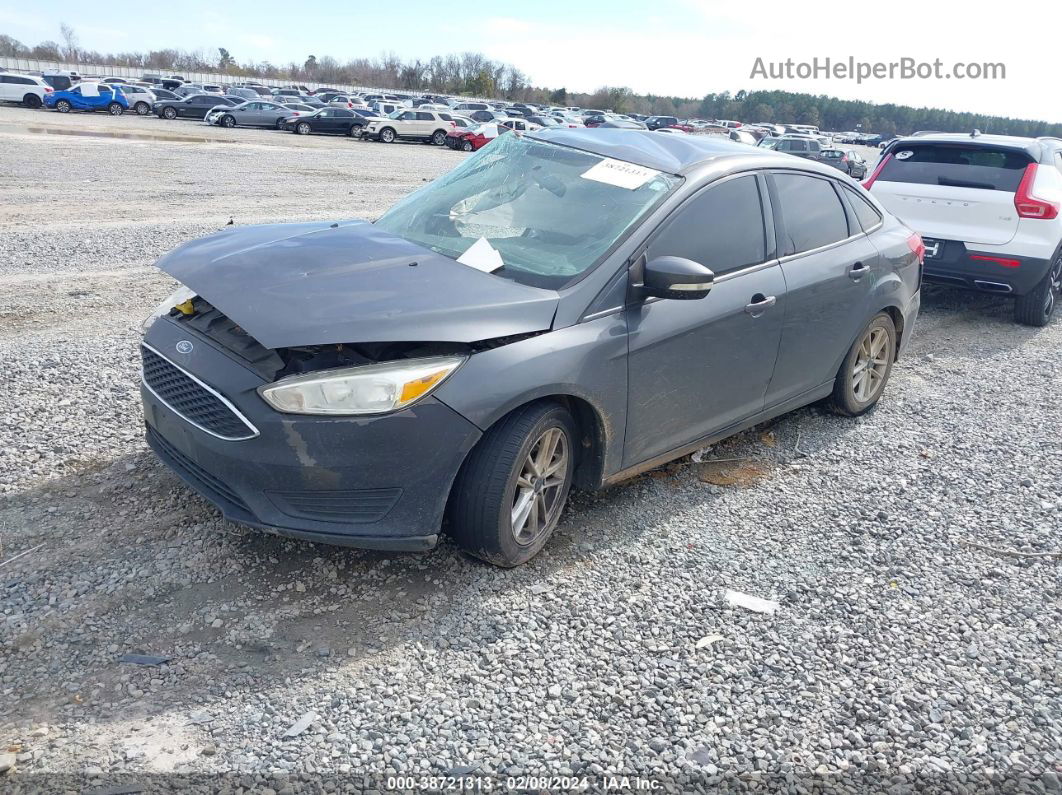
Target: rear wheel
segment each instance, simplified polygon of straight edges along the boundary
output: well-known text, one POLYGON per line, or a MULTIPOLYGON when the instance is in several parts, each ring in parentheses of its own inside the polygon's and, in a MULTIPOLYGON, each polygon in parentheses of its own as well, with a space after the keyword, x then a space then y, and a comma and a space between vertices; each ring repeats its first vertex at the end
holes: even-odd
POLYGON ((568 410, 555 402, 541 402, 517 409, 489 430, 469 455, 455 481, 450 503, 450 534, 466 552, 496 565, 510 568, 527 562, 545 545, 558 523, 570 489, 575 461, 575 424, 568 410))
POLYGON ((139 115, 144 116, 149 114, 151 109, 149 103, 141 101, 136 103, 134 107, 135 112, 139 115))
POLYGON ((123 114, 125 109, 120 103, 116 102, 111 102, 107 107, 108 113, 113 116, 119 116, 123 114))
POLYGON ((61 113, 68 113, 72 110, 72 106, 70 102, 66 100, 58 100, 56 103, 56 110, 61 113))
POLYGON ((302 135, 306 135, 310 134, 311 130, 311 126, 306 122, 299 122, 296 126, 296 130, 298 134, 302 135))
POLYGON ((379 140, 386 143, 393 143, 397 137, 395 131, 390 128, 385 128, 379 132, 379 140))
POLYGON ((177 112, 175 108, 171 107, 165 107, 162 112, 163 117, 168 120, 174 120, 177 116, 177 112))
POLYGON ((1019 323, 1035 327, 1043 327, 1049 323, 1059 299, 1062 295, 1062 249, 1056 253, 1046 276, 1030 292, 1017 298, 1015 302, 1015 320, 1019 323))
POLYGON ((446 132, 443 130, 436 130, 433 134, 430 140, 432 144, 437 146, 441 146, 445 144, 446 138, 446 132))
POLYGON ((23 105, 28 108, 34 109, 42 107, 42 99, 36 94, 30 93, 25 96, 23 100, 23 105))
POLYGON ((887 313, 882 312, 874 317, 861 333, 845 358, 836 377, 833 393, 830 399, 831 408, 837 413, 852 417, 864 414, 876 404, 883 392, 891 373, 897 346, 895 324, 887 313))
POLYGON ((279 130, 283 129, 284 125, 284 120, 285 119, 281 118, 276 120, 275 125, 275 129, 279 130))

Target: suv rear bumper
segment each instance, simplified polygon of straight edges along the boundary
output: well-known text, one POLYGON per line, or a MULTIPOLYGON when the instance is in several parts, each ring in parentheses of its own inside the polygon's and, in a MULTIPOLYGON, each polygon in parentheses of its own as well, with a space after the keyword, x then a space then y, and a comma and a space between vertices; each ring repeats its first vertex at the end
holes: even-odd
POLYGON ((1049 267, 1050 259, 1014 255, 998 251, 981 251, 967 247, 964 242, 929 238, 940 242, 940 256, 934 258, 926 257, 923 274, 925 281, 991 293, 1021 296, 1033 289, 1044 277, 1049 267))

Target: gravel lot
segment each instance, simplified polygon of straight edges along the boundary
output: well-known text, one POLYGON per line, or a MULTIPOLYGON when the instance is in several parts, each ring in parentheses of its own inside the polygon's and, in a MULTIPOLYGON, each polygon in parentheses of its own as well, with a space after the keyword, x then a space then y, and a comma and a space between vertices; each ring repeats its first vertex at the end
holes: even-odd
POLYGON ((529 566, 506 572, 470 561, 447 543, 426 555, 387 555, 285 541, 227 523, 154 460, 142 441, 135 352, 140 322, 173 285, 150 265, 165 249, 226 224, 376 216, 394 200, 456 164, 463 154, 417 144, 387 145, 131 117, 70 116, 3 107, 0 118, 0 354, 5 366, 0 413, 0 770, 0 789, 32 791, 138 782, 153 791, 198 783, 206 791, 384 790, 387 774, 504 776, 614 773, 646 777, 674 789, 835 787, 856 792, 924 788, 1058 792, 1062 775, 1062 558, 1062 502, 1062 322, 1039 331, 1012 324, 1005 300, 926 289, 918 334, 877 411, 855 422, 807 408, 715 447, 707 457, 748 459, 726 465, 679 462, 600 494, 577 494, 552 543, 529 566), (781 602, 773 616, 727 606, 721 595, 728 588, 781 602), (126 652, 167 656, 162 666, 120 663, 126 652), (288 729, 309 712, 314 717, 299 734, 288 729))

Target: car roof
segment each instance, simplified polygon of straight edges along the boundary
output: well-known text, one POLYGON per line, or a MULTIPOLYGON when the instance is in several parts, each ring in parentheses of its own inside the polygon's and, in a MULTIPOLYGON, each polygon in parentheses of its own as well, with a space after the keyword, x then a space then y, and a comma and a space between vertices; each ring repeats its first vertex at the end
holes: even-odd
POLYGON ((1023 151, 1035 160, 1040 160, 1046 148, 1052 150, 1062 148, 1062 139, 1047 137, 1036 138, 991 134, 943 133, 930 133, 899 137, 889 142, 889 148, 893 149, 902 144, 910 145, 932 143, 939 143, 989 146, 1023 151))
POLYGON ((606 157, 633 163, 673 174, 683 174, 696 165, 712 159, 734 156, 760 155, 773 161, 784 159, 787 166, 800 167, 808 164, 804 160, 768 150, 763 150, 716 136, 681 136, 659 135, 655 131, 599 127, 589 129, 567 128, 547 128, 527 134, 532 138, 583 150, 606 157))

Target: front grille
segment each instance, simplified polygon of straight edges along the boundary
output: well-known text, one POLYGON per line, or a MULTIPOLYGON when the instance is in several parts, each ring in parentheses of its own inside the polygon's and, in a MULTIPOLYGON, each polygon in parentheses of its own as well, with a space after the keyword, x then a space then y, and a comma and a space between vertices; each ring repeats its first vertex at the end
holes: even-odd
POLYGON ((222 481, 205 470, 174 447, 153 428, 148 428, 149 443, 161 454, 165 462, 182 474, 209 500, 217 504, 226 502, 237 509, 250 514, 246 504, 222 481))
POLYGON ((145 345, 141 346, 144 383, 153 394, 168 407, 187 421, 206 432, 226 440, 240 440, 252 438, 258 435, 257 430, 228 404, 221 396, 145 345))
POLYGON ((266 492, 270 499, 283 513, 291 517, 346 524, 377 522, 390 511, 402 493, 402 488, 375 489, 322 491, 288 491, 266 492))

